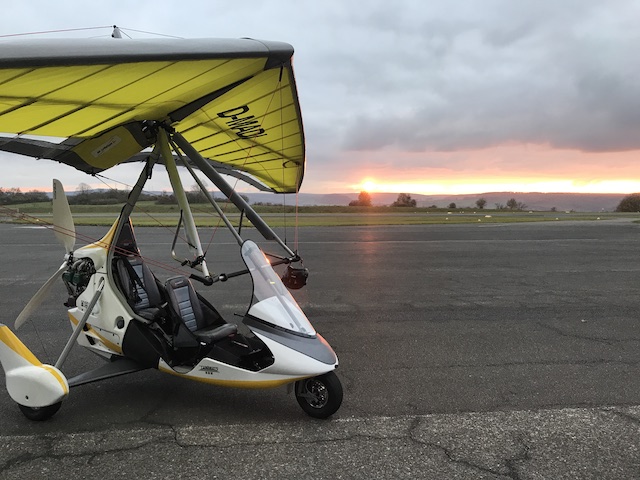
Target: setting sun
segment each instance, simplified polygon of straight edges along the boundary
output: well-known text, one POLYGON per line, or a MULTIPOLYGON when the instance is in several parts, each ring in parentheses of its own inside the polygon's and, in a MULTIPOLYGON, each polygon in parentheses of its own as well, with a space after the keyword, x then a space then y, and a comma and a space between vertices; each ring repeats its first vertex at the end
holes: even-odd
POLYGON ((360 183, 361 190, 367 191, 368 192, 372 192, 377 190, 377 186, 376 182, 370 179, 367 179, 360 183))

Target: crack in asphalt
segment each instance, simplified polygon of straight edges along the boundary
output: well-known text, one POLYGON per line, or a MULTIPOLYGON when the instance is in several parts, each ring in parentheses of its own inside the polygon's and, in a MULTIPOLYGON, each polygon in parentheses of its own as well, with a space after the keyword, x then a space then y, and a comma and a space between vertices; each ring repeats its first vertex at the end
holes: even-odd
POLYGON ((517 443, 521 445, 522 448, 520 452, 506 460, 506 465, 509 471, 509 477, 514 480, 521 480, 517 464, 531 460, 530 454, 529 453, 530 449, 521 436, 517 436, 517 443))
MULTIPOLYGON (((335 462, 348 457, 353 470, 341 471, 337 478, 363 477, 362 468, 392 459, 395 451, 403 451, 412 462, 393 465, 396 478, 415 478, 417 465, 445 472, 441 478, 483 478, 521 480, 542 473, 551 474, 550 468, 564 468, 565 473, 582 471, 582 461, 589 465, 584 448, 593 448, 595 442, 610 442, 597 452, 611 452, 610 461, 619 462, 616 451, 634 452, 633 442, 640 424, 640 405, 585 408, 563 408, 551 410, 474 412, 465 413, 337 418, 325 421, 303 421, 208 425, 169 425, 147 420, 134 429, 122 425, 95 432, 50 433, 0 437, 0 478, 22 478, 40 474, 61 478, 60 473, 71 466, 81 472, 91 466, 90 475, 98 478, 103 467, 117 462, 125 466, 130 462, 150 468, 156 478, 162 478, 165 466, 203 468, 205 459, 233 458, 240 452, 264 455, 257 458, 272 468, 271 477, 288 466, 296 465, 306 457, 305 463, 326 468, 324 454, 336 455, 335 462), (175 464, 165 464, 166 452, 175 452, 175 464), (359 459, 360 451, 369 453, 359 459), (598 439, 593 439, 594 431, 599 433, 598 439), (564 445, 560 451, 552 446, 564 445)), ((616 465, 616 474, 632 472, 638 463, 632 458, 616 465)), ((601 458, 593 464, 594 472, 613 472, 611 464, 601 458)), ((220 474, 227 472, 230 464, 220 463, 220 474)))
POLYGON ((615 408, 605 408, 601 410, 604 412, 611 413, 615 415, 615 416, 635 425, 640 427, 640 418, 633 415, 627 412, 623 411, 619 408, 613 407, 615 408))
POLYGON ((46 455, 35 455, 28 453, 22 453, 14 458, 8 459, 4 464, 0 465, 0 474, 11 469, 15 466, 19 466, 33 461, 43 457, 46 455))
POLYGON ((640 342, 640 340, 635 338, 616 339, 599 337, 595 336, 582 335, 577 333, 570 333, 563 330, 561 328, 552 326, 540 321, 534 323, 545 329, 550 330, 556 333, 561 336, 565 337, 572 338, 600 343, 605 344, 610 346, 626 342, 640 342))
POLYGON ((490 468, 479 465, 467 460, 458 457, 448 448, 438 443, 424 441, 417 438, 415 434, 417 429, 422 425, 422 418, 416 417, 413 422, 408 433, 411 441, 434 449, 443 453, 448 460, 453 463, 465 466, 478 471, 500 477, 505 477, 505 475, 500 472, 490 468))
MULTIPOLYGON (((111 439, 110 434, 122 433, 127 436, 137 432, 144 433, 146 429, 128 430, 115 430, 92 433, 85 432, 76 434, 49 434, 41 436, 30 436, 25 438, 35 437, 34 441, 26 442, 31 445, 40 441, 46 443, 39 449, 41 453, 22 452, 16 456, 7 459, 4 463, 0 463, 0 473, 4 473, 13 469, 24 466, 42 459, 52 459, 58 461, 68 458, 81 459, 87 459, 87 464, 91 464, 96 458, 106 454, 114 454, 139 450, 151 445, 156 445, 160 443, 167 443, 166 438, 171 438, 175 441, 177 436, 175 432, 171 435, 172 428, 170 428, 166 435, 155 436, 130 446, 109 448, 108 444, 111 439), (73 444, 75 440, 91 443, 92 447, 80 453, 74 448, 70 448, 69 443, 73 444), (92 437, 98 435, 94 441, 87 442, 92 437)), ((182 446, 176 441, 177 446, 182 446)))

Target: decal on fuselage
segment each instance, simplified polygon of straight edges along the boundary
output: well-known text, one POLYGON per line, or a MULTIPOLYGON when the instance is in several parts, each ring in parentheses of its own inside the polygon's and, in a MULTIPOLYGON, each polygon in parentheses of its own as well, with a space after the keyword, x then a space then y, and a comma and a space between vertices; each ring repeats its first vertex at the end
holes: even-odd
POLYGON ((205 374, 210 375, 215 374, 213 373, 218 373, 218 367, 210 366, 201 366, 200 369, 201 372, 202 370, 205 374))

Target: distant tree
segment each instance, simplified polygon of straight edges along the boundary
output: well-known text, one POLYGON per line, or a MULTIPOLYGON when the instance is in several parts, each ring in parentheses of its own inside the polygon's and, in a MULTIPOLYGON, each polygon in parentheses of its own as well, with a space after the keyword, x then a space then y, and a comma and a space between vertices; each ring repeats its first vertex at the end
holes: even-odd
POLYGON ((401 192, 398 196, 396 201, 392 203, 391 207, 416 207, 417 203, 415 199, 412 199, 410 194, 402 193, 401 192))
POLYGON ((201 203, 205 203, 207 200, 205 196, 201 190, 199 185, 195 182, 191 187, 189 191, 185 191, 185 193, 187 200, 190 204, 201 203))
POLYGON ((156 201, 155 203, 160 205, 165 204, 177 204, 177 201, 174 194, 172 192, 171 194, 166 191, 162 191, 161 195, 160 195, 156 197, 156 201))
POLYGON ((555 206, 551 208, 551 212, 556 212, 557 210, 557 209, 555 206))
POLYGON ((372 206, 372 203, 371 196, 368 192, 364 191, 363 191, 359 193, 358 200, 351 201, 348 206, 363 206, 368 207, 372 206))
POLYGON ((483 209, 486 205, 487 204, 487 200, 483 198, 479 198, 475 203, 476 203, 476 205, 479 209, 483 209))
POLYGON ((518 203, 515 198, 510 198, 506 203, 506 207, 511 210, 513 210, 517 209, 518 205, 518 203))
POLYGON ((521 202, 518 202, 516 208, 516 209, 521 211, 527 209, 528 207, 527 205, 521 202))
POLYGON ((640 212, 640 193, 635 193, 624 197, 620 202, 616 208, 616 212, 640 212))
POLYGON ((503 210, 505 209, 505 205, 500 203, 495 203, 495 208, 498 210, 503 210))
POLYGON ((89 204, 89 200, 91 192, 91 186, 85 182, 78 184, 75 190, 76 194, 68 197, 69 204, 81 204, 79 205, 89 204))
POLYGON ((450 209, 456 209, 457 207, 455 203, 453 202, 449 204, 448 207, 450 209))
POLYGON ((91 186, 86 183, 82 182, 76 187, 76 192, 79 194, 88 194, 91 190, 91 186))

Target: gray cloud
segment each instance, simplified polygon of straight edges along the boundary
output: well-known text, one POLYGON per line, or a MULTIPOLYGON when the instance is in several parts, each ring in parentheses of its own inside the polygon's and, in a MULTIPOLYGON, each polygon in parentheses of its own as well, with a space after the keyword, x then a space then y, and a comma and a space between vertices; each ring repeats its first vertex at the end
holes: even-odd
MULTIPOLYGON (((104 7, 100 21, 80 0, 54 3, 43 0, 10 4, 0 20, 0 32, 9 33, 116 24, 126 27, 185 37, 249 37, 288 41, 296 47, 295 63, 310 158, 324 167, 341 161, 351 152, 396 151, 423 152, 424 156, 411 158, 406 167, 419 163, 435 166, 442 156, 429 157, 428 153, 480 149, 506 144, 535 144, 593 152, 640 150, 640 65, 636 54, 640 50, 639 3, 632 0, 567 0, 559 2, 492 0, 450 2, 415 0, 357 2, 341 0, 314 2, 289 0, 224 3, 201 0, 185 0, 180 3, 111 1, 104 7)), ((469 169, 472 162, 462 155, 454 155, 448 168, 469 169)))
POLYGON ((345 51, 341 67, 350 84, 360 86, 350 100, 354 111, 343 137, 344 147, 356 150, 378 149, 386 146, 414 150, 449 150, 487 147, 507 142, 539 143, 588 151, 614 151, 640 148, 637 132, 640 125, 640 63, 635 60, 635 52, 640 46, 640 34, 633 24, 639 8, 624 2, 565 2, 551 10, 550 3, 490 2, 495 8, 489 11, 467 11, 442 19, 423 11, 423 19, 401 27, 397 18, 370 22, 380 27, 372 37, 370 49, 381 48, 378 55, 355 56, 345 51), (377 45, 375 41, 386 37, 389 42, 377 45), (358 67, 350 68, 349 56, 358 67))

